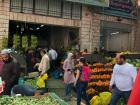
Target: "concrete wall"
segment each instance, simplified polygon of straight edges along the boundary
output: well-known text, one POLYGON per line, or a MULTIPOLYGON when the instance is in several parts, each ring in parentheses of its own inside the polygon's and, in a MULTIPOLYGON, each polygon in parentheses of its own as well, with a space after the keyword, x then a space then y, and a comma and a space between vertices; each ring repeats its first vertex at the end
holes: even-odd
POLYGON ((140 8, 138 11, 138 16, 136 26, 134 27, 136 34, 135 35, 134 42, 135 44, 134 49, 135 51, 139 51, 140 53, 140 8))
POLYGON ((8 11, 9 6, 9 2, 10 0, 5 1, 7 0, 4 1, 6 2, 2 2, 2 0, 0 0, 0 49, 2 45, 2 38, 3 36, 8 37, 9 25, 9 15, 8 13, 9 9, 8 11))

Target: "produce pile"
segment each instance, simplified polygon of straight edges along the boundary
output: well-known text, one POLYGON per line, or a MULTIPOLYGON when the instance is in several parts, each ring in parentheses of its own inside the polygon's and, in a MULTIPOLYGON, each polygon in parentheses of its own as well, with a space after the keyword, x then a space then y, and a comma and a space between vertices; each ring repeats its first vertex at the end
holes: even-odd
POLYGON ((26 84, 35 88, 37 88, 36 81, 37 83, 37 79, 28 79, 25 81, 25 85, 26 84))
POLYGON ((136 59, 130 60, 132 59, 127 59, 127 62, 138 68, 140 67, 140 59, 136 59))
POLYGON ((0 98, 0 105, 61 105, 59 103, 49 96, 40 98, 41 99, 37 99, 29 97, 15 97, 3 96, 1 97, 0 98))
POLYGON ((113 65, 109 63, 105 64, 97 63, 95 64, 93 64, 91 71, 91 81, 89 82, 87 91, 88 95, 92 97, 93 96, 99 94, 100 92, 109 91, 109 85, 111 77, 113 65))

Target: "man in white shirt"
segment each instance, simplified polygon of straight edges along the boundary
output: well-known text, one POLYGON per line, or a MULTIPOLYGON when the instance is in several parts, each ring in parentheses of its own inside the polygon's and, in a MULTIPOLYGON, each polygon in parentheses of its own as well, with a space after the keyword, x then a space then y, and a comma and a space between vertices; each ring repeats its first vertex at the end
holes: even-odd
POLYGON ((51 48, 48 53, 50 58, 51 63, 50 61, 51 66, 51 70, 55 70, 56 68, 56 61, 58 56, 57 52, 53 49, 51 48))
POLYGON ((116 105, 119 99, 122 97, 125 99, 125 103, 127 104, 132 88, 135 81, 135 80, 137 73, 136 69, 133 65, 126 63, 126 59, 124 55, 120 54, 117 54, 116 59, 117 64, 114 66, 113 71, 112 77, 110 83, 110 89, 112 92, 112 98, 110 104, 111 105, 116 105))

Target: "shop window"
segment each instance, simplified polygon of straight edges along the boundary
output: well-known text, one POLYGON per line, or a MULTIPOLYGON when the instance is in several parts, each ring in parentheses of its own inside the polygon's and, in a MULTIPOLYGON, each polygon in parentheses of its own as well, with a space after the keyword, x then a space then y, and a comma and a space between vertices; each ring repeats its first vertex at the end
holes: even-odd
POLYGON ((21 12, 28 13, 32 13, 33 11, 33 0, 23 0, 23 11, 21 12))
POLYGON ((62 18, 71 18, 71 4, 73 3, 69 2, 63 2, 63 12, 62 10, 63 14, 62 16, 64 17, 62 18))
POLYGON ((73 3, 72 8, 72 19, 80 19, 81 15, 81 5, 77 3, 73 3))
POLYGON ((12 12, 21 12, 21 1, 23 0, 11 0, 10 9, 12 12))
POLYGON ((60 17, 61 15, 61 4, 62 4, 61 0, 49 0, 49 11, 48 9, 49 14, 48 15, 52 16, 56 16, 60 17))
POLYGON ((48 11, 48 0, 36 0, 35 3, 35 13, 38 14, 47 15, 48 11))

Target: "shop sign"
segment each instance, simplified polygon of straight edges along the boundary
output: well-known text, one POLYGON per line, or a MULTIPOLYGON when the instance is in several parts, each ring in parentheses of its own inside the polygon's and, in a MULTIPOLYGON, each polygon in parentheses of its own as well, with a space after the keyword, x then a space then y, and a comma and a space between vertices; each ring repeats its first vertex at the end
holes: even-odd
POLYGON ((138 0, 138 6, 140 6, 140 0, 138 0))
POLYGON ((129 13, 131 13, 133 9, 133 4, 131 0, 110 0, 109 7, 109 8, 118 10, 123 11, 129 13))
POLYGON ((89 5, 92 5, 104 7, 109 7, 109 0, 65 0, 68 1, 75 2, 89 5))

